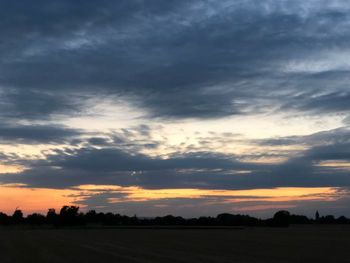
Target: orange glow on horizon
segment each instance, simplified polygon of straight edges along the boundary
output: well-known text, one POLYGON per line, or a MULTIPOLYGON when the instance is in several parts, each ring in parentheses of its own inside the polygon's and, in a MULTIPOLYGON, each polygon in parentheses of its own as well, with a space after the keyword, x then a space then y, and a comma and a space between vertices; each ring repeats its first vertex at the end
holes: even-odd
MULTIPOLYGON (((205 198, 214 198, 210 203, 214 204, 219 203, 230 203, 234 206, 235 203, 244 202, 255 202, 264 201, 272 203, 266 206, 267 209, 274 205, 279 206, 284 206, 283 202, 306 200, 334 200, 338 197, 336 188, 286 188, 264 189, 238 190, 217 190, 195 189, 145 189, 138 187, 124 187, 112 185, 83 185, 70 189, 65 189, 27 188, 23 185, 0 185, 0 211, 10 214, 18 207, 26 214, 37 212, 46 214, 48 208, 54 208, 58 210, 64 205, 77 205, 84 209, 81 201, 86 200, 102 193, 110 193, 112 197, 108 199, 106 205, 116 203, 145 202, 146 206, 148 201, 182 198, 195 199, 199 199, 203 198, 203 202, 208 202, 205 198), (114 198, 113 194, 121 193, 125 194, 122 198, 114 198)), ((252 204, 252 208, 259 210, 265 209, 260 206, 252 204)), ((91 209, 87 206, 86 209, 91 209)))
POLYGON ((71 190, 41 189, 35 189, 22 187, 19 185, 7 185, 3 186, 0 186, 0 211, 8 214, 12 214, 17 207, 27 214, 33 213, 35 212, 46 213, 48 208, 54 208, 58 210, 64 205, 69 205, 73 204, 74 199, 70 196, 75 192, 71 190))

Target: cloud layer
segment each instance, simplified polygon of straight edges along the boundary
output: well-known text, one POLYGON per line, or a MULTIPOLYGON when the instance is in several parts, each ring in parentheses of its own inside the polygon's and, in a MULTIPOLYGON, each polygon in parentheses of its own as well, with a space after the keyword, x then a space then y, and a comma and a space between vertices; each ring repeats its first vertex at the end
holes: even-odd
POLYGON ((24 184, 31 188, 73 188, 83 184, 109 185, 147 189, 248 189, 286 187, 350 187, 350 134, 349 43, 350 3, 344 0, 277 1, 269 0, 262 1, 244 0, 234 1, 194 0, 178 1, 148 0, 94 1, 42 0, 31 3, 3 0, 0 4, 0 31, 2 37, 0 47, 0 165, 18 165, 22 167, 16 174, 0 170, 0 182, 24 184), (305 130, 292 132, 292 127, 278 127, 278 117, 286 122, 299 117, 298 126, 305 130), (269 122, 271 129, 259 127, 262 121, 269 122))
POLYGON ((0 29, 3 34, 0 84, 4 95, 0 105, 4 109, 11 109, 10 115, 20 118, 44 118, 57 113, 77 112, 83 96, 95 96, 100 93, 121 97, 148 111, 148 115, 168 118, 211 118, 251 112, 270 111, 272 107, 313 111, 348 111, 349 92, 347 87, 349 66, 347 62, 349 54, 347 47, 348 40, 349 4, 345 1, 323 1, 323 6, 316 0, 307 4, 303 1, 283 1, 279 3, 264 1, 258 4, 254 1, 223 1, 219 4, 212 1, 154 1, 85 2, 57 1, 39 1, 34 6, 27 3, 17 4, 3 0, 1 10, 3 19, 0 29))

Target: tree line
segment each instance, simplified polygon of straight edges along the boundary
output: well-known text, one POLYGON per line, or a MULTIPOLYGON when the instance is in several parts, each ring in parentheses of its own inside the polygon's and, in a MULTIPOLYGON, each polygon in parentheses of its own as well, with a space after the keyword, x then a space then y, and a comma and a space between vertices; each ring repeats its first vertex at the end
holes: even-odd
POLYGON ((282 210, 275 213, 272 218, 266 219, 261 219, 246 215, 224 213, 213 217, 184 218, 179 216, 167 215, 168 216, 149 218, 141 218, 136 216, 128 216, 110 212, 106 213, 98 212, 91 210, 85 213, 79 211, 79 207, 75 206, 63 206, 58 213, 55 209, 49 209, 46 215, 35 213, 24 216, 22 210, 16 209, 12 215, 8 215, 0 212, 0 225, 4 226, 17 225, 35 225, 39 226, 50 225, 57 227, 72 226, 97 225, 114 226, 269 226, 286 227, 291 224, 350 224, 350 219, 343 216, 337 218, 332 215, 321 216, 316 211, 315 218, 311 218, 301 215, 294 215, 285 210, 282 210))

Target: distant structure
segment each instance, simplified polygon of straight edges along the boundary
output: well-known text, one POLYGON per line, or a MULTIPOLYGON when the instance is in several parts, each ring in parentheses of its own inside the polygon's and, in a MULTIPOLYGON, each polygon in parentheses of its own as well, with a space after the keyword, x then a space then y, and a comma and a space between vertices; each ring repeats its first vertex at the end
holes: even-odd
POLYGON ((318 211, 316 211, 315 216, 315 220, 318 221, 319 221, 320 216, 318 211))

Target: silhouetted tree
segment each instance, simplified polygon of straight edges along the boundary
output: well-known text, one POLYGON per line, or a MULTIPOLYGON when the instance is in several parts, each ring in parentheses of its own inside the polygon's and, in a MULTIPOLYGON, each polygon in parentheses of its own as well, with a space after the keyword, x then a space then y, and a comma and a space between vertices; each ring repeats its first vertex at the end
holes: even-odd
POLYGON ((87 223, 97 223, 99 222, 99 218, 98 215, 95 210, 92 210, 88 211, 85 215, 85 219, 87 223))
POLYGON ((63 206, 60 211, 59 217, 57 222, 55 223, 58 225, 62 226, 79 225, 83 223, 83 218, 82 216, 78 214, 79 210, 79 207, 75 206, 63 206))
POLYGON ((346 224, 350 223, 348 218, 345 217, 345 216, 341 216, 337 219, 337 223, 342 224, 346 224))
POLYGON ((20 210, 16 208, 16 209, 13 214, 12 217, 12 222, 16 224, 22 223, 23 221, 23 212, 20 210))
POLYGON ((319 221, 321 222, 319 223, 326 224, 335 224, 336 222, 335 217, 332 215, 328 215, 324 217, 321 217, 319 221))
POLYGON ((4 213, 1 213, 0 211, 0 224, 3 225, 8 225, 10 222, 10 217, 4 213))
POLYGON ((178 216, 168 215, 163 217, 149 218, 138 218, 136 215, 131 217, 124 215, 110 213, 98 213, 94 210, 91 210, 86 213, 79 213, 79 207, 75 206, 63 206, 58 215, 54 209, 49 209, 46 216, 35 213, 24 217, 22 211, 17 208, 11 217, 0 212, 0 225, 17 224, 33 224, 37 225, 48 224, 61 227, 66 226, 72 226, 81 225, 87 223, 109 225, 114 225, 129 226, 127 225, 154 226, 158 225, 167 226, 274 226, 285 227, 291 224, 309 224, 315 222, 322 224, 350 224, 350 220, 344 216, 336 218, 331 215, 320 217, 317 210, 315 214, 315 220, 310 219, 302 215, 290 215, 289 211, 281 210, 274 214, 273 218, 263 220, 245 215, 224 213, 216 216, 218 217, 204 217, 185 219, 178 216))
POLYGON ((33 213, 35 214, 28 215, 26 219, 27 223, 34 225, 41 225, 46 223, 46 217, 43 215, 37 213, 33 213))
POLYGON ((58 216, 54 208, 50 208, 47 213, 46 218, 47 223, 52 224, 56 224, 57 220, 58 220, 58 216))
POLYGON ((283 227, 288 227, 289 225, 290 213, 288 211, 284 210, 281 210, 275 213, 272 221, 274 226, 283 227))

